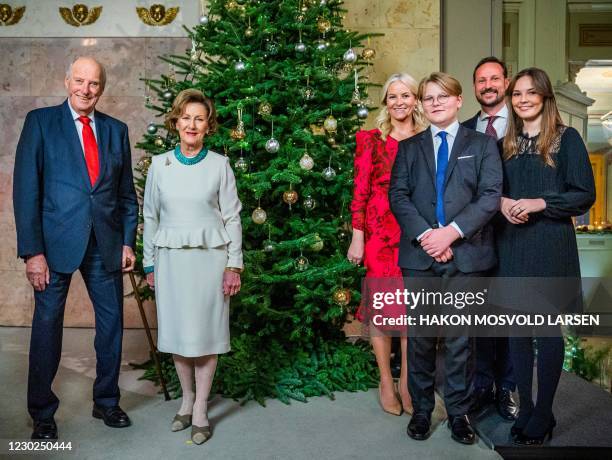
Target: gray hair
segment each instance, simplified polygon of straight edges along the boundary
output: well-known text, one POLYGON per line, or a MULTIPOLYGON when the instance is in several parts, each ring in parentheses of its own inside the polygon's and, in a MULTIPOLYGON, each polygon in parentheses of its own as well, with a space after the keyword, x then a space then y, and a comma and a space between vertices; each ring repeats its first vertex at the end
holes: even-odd
POLYGON ((79 56, 74 59, 69 65, 66 72, 66 79, 70 79, 72 75, 72 68, 75 62, 81 59, 87 59, 92 61, 96 63, 100 70, 100 84, 102 89, 106 88, 105 87, 106 81, 106 71, 104 66, 96 59, 90 56, 79 56))

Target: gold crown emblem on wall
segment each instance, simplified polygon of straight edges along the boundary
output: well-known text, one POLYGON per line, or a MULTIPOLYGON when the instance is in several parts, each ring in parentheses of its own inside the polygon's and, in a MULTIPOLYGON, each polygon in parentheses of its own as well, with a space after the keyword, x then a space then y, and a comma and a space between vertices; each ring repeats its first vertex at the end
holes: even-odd
POLYGON ((85 4, 75 4, 72 9, 65 7, 60 7, 59 10, 61 16, 67 24, 77 27, 92 24, 97 21, 102 11, 102 6, 94 7, 90 9, 85 4))
POLYGON ((152 26, 161 26, 170 24, 176 17, 179 11, 179 7, 171 7, 166 9, 164 5, 157 4, 153 4, 148 9, 144 7, 136 7, 137 14, 143 23, 152 26))
POLYGON ((0 4, 0 25, 4 25, 8 26, 16 24, 20 21, 24 13, 26 8, 25 6, 19 7, 13 10, 11 6, 7 4, 0 4))

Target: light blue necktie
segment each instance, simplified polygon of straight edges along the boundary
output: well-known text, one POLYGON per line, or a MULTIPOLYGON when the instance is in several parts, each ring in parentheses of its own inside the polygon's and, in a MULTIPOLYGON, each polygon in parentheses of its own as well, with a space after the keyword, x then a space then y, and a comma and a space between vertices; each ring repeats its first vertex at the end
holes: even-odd
POLYGON ((436 184, 437 197, 436 204, 436 217, 440 225, 446 225, 444 206, 445 177, 448 164, 448 155, 449 151, 446 137, 448 132, 442 131, 436 134, 441 138, 441 143, 438 150, 437 157, 436 184))

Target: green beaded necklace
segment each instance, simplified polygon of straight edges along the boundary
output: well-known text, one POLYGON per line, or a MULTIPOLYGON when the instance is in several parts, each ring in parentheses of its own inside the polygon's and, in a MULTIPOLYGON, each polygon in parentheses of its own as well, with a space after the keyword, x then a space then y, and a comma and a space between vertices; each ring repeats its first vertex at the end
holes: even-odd
POLYGON ((207 149, 203 147, 201 151, 196 155, 192 157, 187 157, 182 153, 180 149, 180 144, 175 147, 174 153, 177 160, 181 163, 185 165, 193 165, 198 163, 204 159, 208 153, 207 149))

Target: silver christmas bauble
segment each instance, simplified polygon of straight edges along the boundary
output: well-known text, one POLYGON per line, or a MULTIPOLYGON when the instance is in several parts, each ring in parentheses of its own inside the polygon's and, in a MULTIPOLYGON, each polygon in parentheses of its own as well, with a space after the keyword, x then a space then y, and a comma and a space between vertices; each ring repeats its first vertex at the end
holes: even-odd
POLYGON ((201 17, 200 15, 199 21, 201 25, 207 25, 209 22, 209 17, 206 15, 202 15, 201 17))
POLYGON ((273 252, 275 248, 274 243, 273 241, 269 240, 265 240, 263 243, 263 251, 267 253, 269 253, 273 252))
POLYGON ((268 42, 266 46, 266 50, 268 54, 273 56, 277 54, 278 54, 279 48, 279 47, 278 43, 274 42, 268 42))
POLYGON ((237 72, 241 72, 245 70, 246 67, 244 62, 240 60, 234 64, 234 68, 237 72))
POLYGON ((162 97, 163 99, 168 101, 173 99, 174 96, 172 92, 168 90, 162 94, 162 97))
POLYGON ((237 161, 236 159, 235 165, 234 163, 236 169, 242 172, 246 172, 248 169, 248 163, 245 158, 241 156, 237 161))
POLYGON ((309 266, 309 262, 307 258, 302 255, 300 256, 294 260, 294 267, 295 267, 297 271, 301 272, 307 270, 309 266))
POLYGON ((358 118, 363 119, 367 118, 369 113, 369 112, 366 106, 362 105, 357 108, 357 114, 358 118))
POLYGON ((314 161, 312 157, 307 153, 305 153, 301 158, 299 162, 300 167, 305 170, 311 170, 314 166, 314 161))
POLYGON ((306 196, 303 202, 303 205, 306 210, 312 210, 316 207, 317 203, 315 199, 311 196, 310 195, 306 196))
POLYGON ((277 153, 280 148, 280 144, 278 140, 272 137, 273 138, 268 139, 268 140, 265 145, 265 148, 268 153, 277 153))
POLYGON ((325 51, 327 48, 328 47, 328 43, 324 40, 322 39, 320 39, 316 41, 316 49, 319 51, 325 51))
POLYGON ((306 46, 303 42, 299 41, 295 46, 295 51, 299 53, 302 53, 306 51, 306 46))
POLYGON ((267 218, 267 214, 266 213, 262 208, 258 206, 253 212, 251 217, 252 217, 253 222, 260 225, 264 223, 265 222, 267 218))
POLYGON ((323 170, 322 174, 324 179, 328 181, 332 181, 336 176, 336 171, 330 166, 329 166, 323 170))
POLYGON ((315 95, 315 89, 309 86, 307 86, 301 89, 301 91, 302 96, 305 100, 309 100, 313 99, 315 95))
POLYGON ((150 123, 147 127, 147 132, 150 134, 156 134, 158 129, 157 130, 157 126, 153 123, 150 123))
POLYGON ((348 63, 354 63, 357 59, 357 55, 353 48, 349 48, 343 55, 343 60, 348 63))

